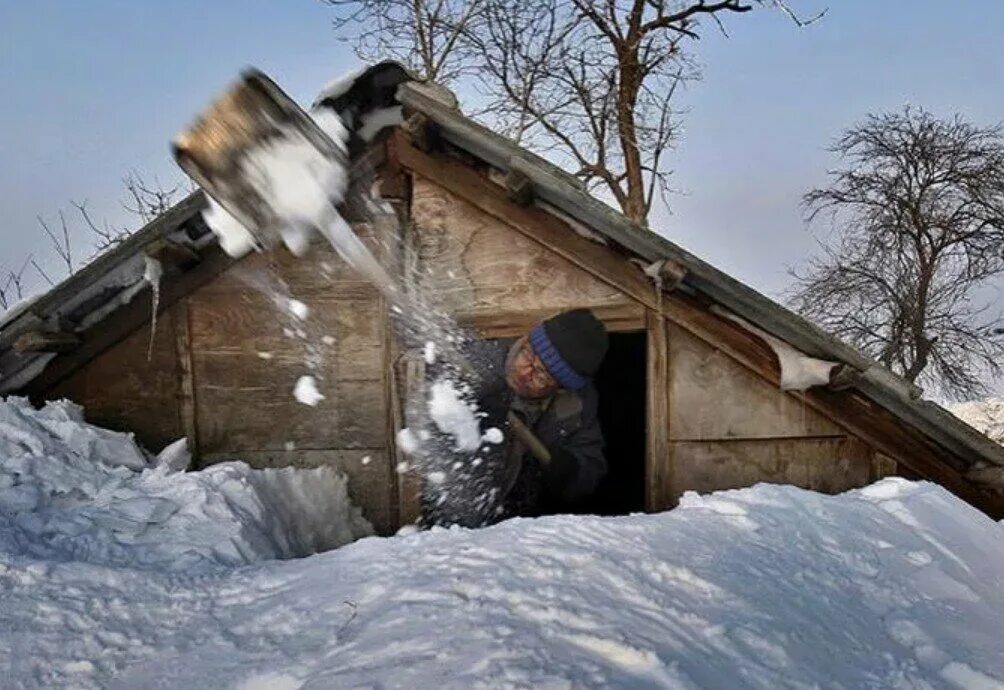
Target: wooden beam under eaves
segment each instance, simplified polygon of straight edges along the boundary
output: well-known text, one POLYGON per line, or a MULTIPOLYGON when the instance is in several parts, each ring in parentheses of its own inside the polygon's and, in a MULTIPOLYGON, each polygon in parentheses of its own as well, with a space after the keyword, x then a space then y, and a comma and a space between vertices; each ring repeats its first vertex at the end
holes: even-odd
POLYGON ((425 115, 421 113, 416 113, 409 117, 401 127, 410 142, 413 146, 421 151, 428 153, 433 149, 436 137, 435 124, 425 115))
POLYGON ((165 238, 159 238, 146 247, 144 254, 166 266, 176 266, 184 269, 190 267, 199 262, 200 258, 197 252, 187 246, 165 238))
POLYGON ((54 332, 37 330, 33 330, 20 335, 13 345, 15 351, 23 353, 37 352, 50 353, 58 353, 70 351, 79 345, 81 339, 72 333, 54 332))
POLYGON ((517 170, 511 169, 507 174, 505 180, 505 185, 510 199, 521 206, 528 206, 533 202, 534 196, 533 184, 528 176, 517 170))

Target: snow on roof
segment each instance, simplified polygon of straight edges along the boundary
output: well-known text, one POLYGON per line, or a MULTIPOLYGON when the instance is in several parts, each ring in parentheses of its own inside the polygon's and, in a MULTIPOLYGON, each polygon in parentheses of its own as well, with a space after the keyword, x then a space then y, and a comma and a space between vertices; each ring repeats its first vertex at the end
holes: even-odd
POLYGON ((365 539, 326 553, 290 560, 263 560, 291 555, 283 540, 303 535, 285 521, 291 504, 299 509, 308 534, 348 519, 319 500, 324 470, 255 473, 237 462, 189 473, 116 467, 117 452, 132 453, 128 439, 115 435, 101 453, 106 462, 83 461, 71 411, 33 412, 16 400, 8 403, 0 436, 0 571, 5 597, 0 612, 0 658, 10 687, 207 687, 644 688, 998 688, 1004 680, 999 624, 1004 611, 1004 528, 934 484, 891 479, 835 497, 772 484, 702 496, 687 493, 671 513, 611 518, 572 516, 512 520, 485 530, 439 529, 402 537, 365 539), (53 427, 48 418, 69 420, 71 433, 53 427))

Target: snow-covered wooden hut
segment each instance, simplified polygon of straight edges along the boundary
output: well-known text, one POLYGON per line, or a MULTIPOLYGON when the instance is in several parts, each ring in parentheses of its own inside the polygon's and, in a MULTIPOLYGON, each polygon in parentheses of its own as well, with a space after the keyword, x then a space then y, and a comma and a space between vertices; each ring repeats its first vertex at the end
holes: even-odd
MULTIPOLYGON (((353 183, 372 188, 392 207, 401 223, 376 223, 365 209, 345 208, 345 216, 391 267, 413 266, 459 321, 491 339, 519 335, 541 318, 570 307, 591 307, 612 332, 610 353, 597 380, 611 473, 595 509, 606 512, 657 511, 673 507, 685 490, 708 491, 774 481, 835 493, 893 474, 935 481, 996 518, 1004 516, 1004 449, 921 396, 920 390, 776 303, 593 198, 569 174, 462 115, 445 91, 410 81, 402 68, 384 63, 328 94, 329 103, 352 116, 358 128, 351 146, 353 183), (401 119, 371 115, 364 110, 380 106, 400 107, 401 119)), ((392 332, 386 303, 379 293, 320 244, 303 259, 279 251, 234 259, 223 252, 200 216, 206 200, 197 192, 53 289, 0 320, 0 393, 29 395, 34 400, 67 397, 84 406, 90 422, 132 432, 153 452, 183 435, 189 438, 199 466, 239 457, 255 467, 336 465, 347 473, 352 496, 379 530, 386 533, 414 518, 417 507, 413 480, 394 471, 400 457, 394 442, 415 363, 392 332), (297 403, 290 391, 304 369, 305 341, 316 350, 325 398, 313 407, 297 403), (262 282, 281 289, 310 307, 308 322, 289 321, 262 282), (156 329, 151 341, 151 285, 142 278, 151 260, 161 264, 156 329)))

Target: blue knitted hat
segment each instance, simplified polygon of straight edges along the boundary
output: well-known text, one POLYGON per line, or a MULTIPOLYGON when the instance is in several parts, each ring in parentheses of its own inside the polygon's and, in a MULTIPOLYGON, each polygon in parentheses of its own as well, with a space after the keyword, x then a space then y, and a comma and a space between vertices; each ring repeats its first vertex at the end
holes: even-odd
POLYGON ((575 309, 560 314, 534 326, 529 335, 530 344, 551 375, 562 387, 574 391, 582 389, 599 368, 608 349, 608 334, 602 322, 588 309, 575 309))

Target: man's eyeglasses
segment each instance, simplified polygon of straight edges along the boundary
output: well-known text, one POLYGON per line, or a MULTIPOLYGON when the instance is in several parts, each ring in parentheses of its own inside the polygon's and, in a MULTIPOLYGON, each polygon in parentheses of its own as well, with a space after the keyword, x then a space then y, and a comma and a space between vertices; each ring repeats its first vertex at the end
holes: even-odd
POLYGON ((520 354, 524 367, 529 367, 531 381, 537 388, 544 389, 557 385, 556 382, 533 351, 529 341, 525 341, 522 346, 520 354))

